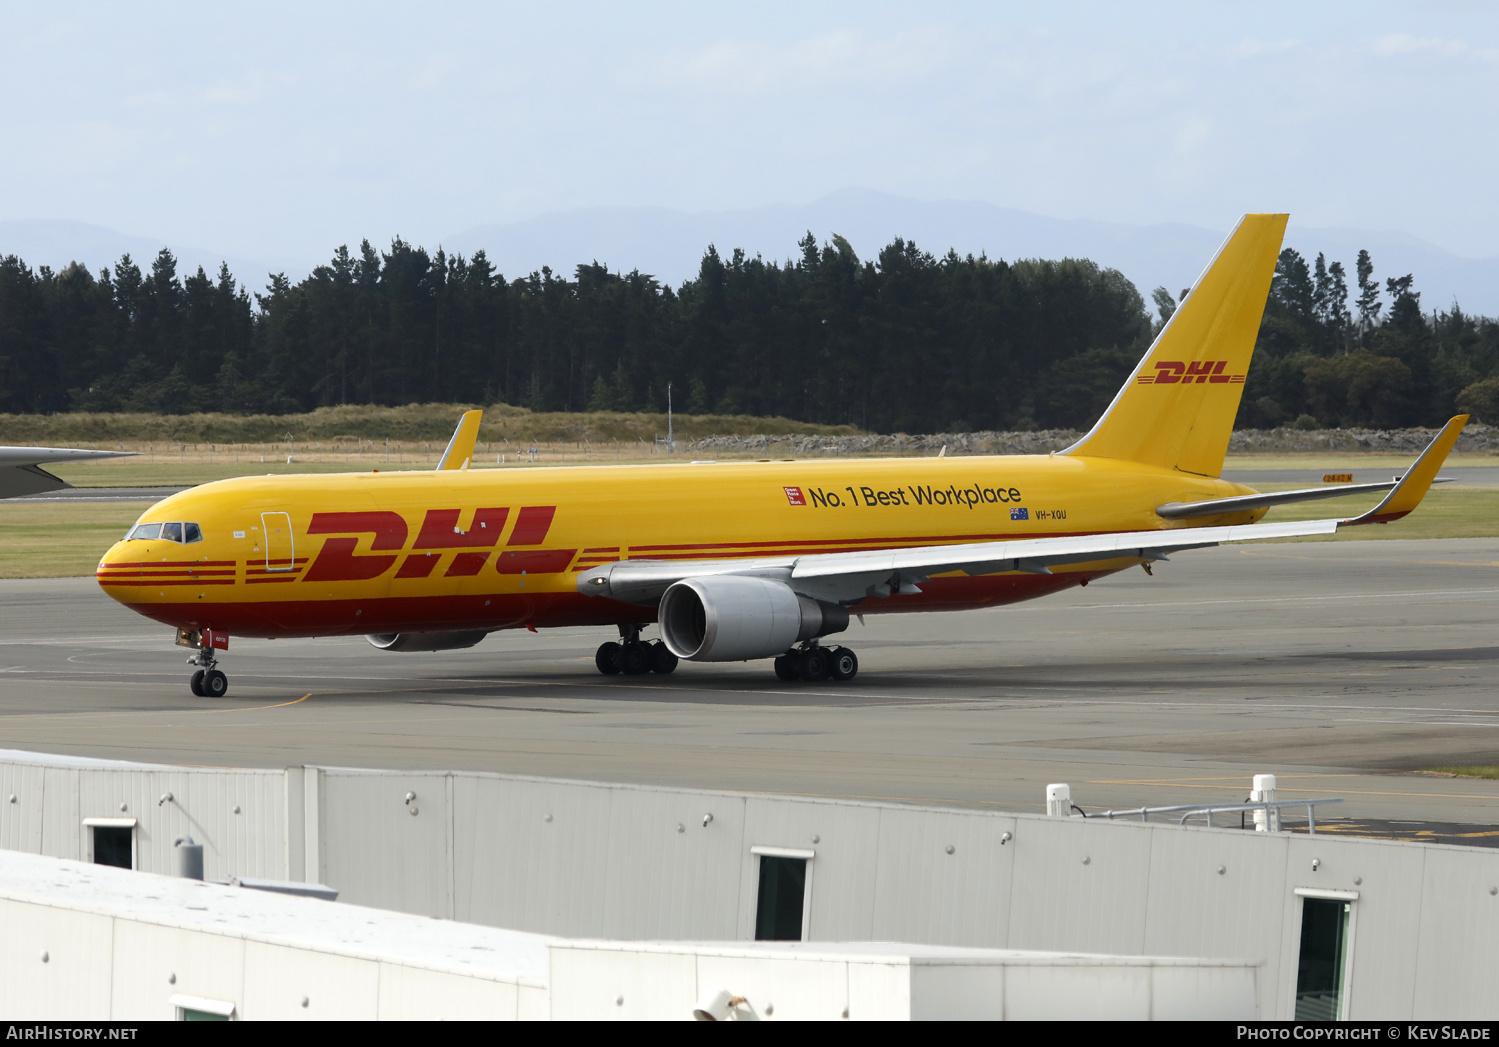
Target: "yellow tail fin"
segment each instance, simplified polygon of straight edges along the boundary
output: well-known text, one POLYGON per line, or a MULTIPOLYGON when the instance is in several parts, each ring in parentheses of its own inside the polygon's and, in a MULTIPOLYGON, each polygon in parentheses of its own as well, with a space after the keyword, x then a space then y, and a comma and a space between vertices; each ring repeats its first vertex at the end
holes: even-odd
POLYGON ((1103 416, 1089 433, 1062 454, 1122 459, 1209 476, 1220 475, 1288 218, 1285 214, 1246 214, 1173 315, 1103 416))
POLYGON ((460 420, 437 467, 438 471, 467 469, 473 456, 483 410, 473 410, 465 413, 460 420))

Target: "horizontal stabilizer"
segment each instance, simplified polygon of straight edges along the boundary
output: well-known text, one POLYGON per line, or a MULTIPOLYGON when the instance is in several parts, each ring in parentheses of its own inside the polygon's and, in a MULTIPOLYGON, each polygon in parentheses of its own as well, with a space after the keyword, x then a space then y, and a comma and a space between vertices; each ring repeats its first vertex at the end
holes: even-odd
MULTIPOLYGON (((1392 480, 1359 484, 1343 484, 1277 492, 1262 493, 1190 502, 1176 502, 1166 503, 1155 509, 1158 515, 1167 519, 1187 519, 1330 498, 1342 497, 1360 493, 1389 490, 1400 484, 1401 478, 1397 477, 1392 480)), ((1454 482, 1452 477, 1437 477, 1432 483, 1454 482)))
POLYGON ((109 451, 82 449, 10 446, 0 448, 0 498, 10 498, 67 488, 73 486, 40 466, 80 461, 134 456, 135 452, 109 451))

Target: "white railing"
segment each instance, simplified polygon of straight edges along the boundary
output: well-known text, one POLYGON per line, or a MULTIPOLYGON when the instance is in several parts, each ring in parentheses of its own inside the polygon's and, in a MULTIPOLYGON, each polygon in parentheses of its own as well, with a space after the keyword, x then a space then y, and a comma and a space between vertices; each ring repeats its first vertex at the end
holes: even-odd
POLYGON ((1270 831, 1280 831, 1280 810, 1287 807, 1303 807, 1307 808, 1308 832, 1315 835, 1315 809, 1318 804, 1344 803, 1343 798, 1312 798, 1289 800, 1259 801, 1231 804, 1199 804, 1114 810, 1082 814, 1087 818, 1105 818, 1112 820, 1122 817, 1139 817, 1142 822, 1148 822, 1150 815, 1181 814, 1178 825, 1185 825, 1188 819, 1197 815, 1205 815, 1207 827, 1212 827, 1214 813, 1263 812, 1270 831))

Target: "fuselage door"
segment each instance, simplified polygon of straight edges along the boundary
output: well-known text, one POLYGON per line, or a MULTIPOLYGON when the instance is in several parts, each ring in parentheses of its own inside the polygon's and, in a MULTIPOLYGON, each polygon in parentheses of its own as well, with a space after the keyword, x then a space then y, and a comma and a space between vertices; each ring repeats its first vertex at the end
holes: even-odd
POLYGON ((261 515, 266 557, 266 572, 289 571, 294 570, 294 541, 289 514, 285 512, 263 512, 261 515))

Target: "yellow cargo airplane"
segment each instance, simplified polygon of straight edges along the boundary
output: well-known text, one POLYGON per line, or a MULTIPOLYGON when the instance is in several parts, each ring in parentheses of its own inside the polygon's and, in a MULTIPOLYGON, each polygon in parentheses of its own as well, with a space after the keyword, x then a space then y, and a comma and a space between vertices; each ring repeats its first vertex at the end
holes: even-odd
POLYGON ((1467 419, 1454 417, 1402 478, 1391 482, 1264 494, 1219 478, 1288 216, 1248 215, 1240 222, 1092 430, 1071 447, 1050 455, 469 470, 481 412, 464 415, 437 471, 239 478, 203 485, 159 502, 100 560, 96 577, 110 597, 178 630, 178 644, 195 649, 193 692, 217 697, 228 688, 216 661, 232 635, 275 637, 364 634, 377 649, 434 651, 470 647, 495 629, 617 625, 621 639, 598 648, 596 666, 606 674, 670 673, 679 662, 772 659, 781 679, 849 680, 859 667, 851 649, 822 645, 855 615, 990 607, 1039 597, 1182 551, 1226 542, 1334 533, 1339 527, 1396 520, 1418 506, 1467 419), (1356 519, 1257 524, 1270 506, 1359 491, 1389 490, 1382 502, 1356 519), (640 632, 657 621, 662 639, 646 643, 640 632))

